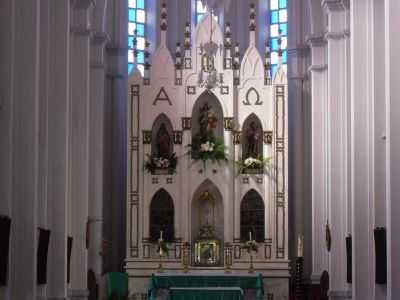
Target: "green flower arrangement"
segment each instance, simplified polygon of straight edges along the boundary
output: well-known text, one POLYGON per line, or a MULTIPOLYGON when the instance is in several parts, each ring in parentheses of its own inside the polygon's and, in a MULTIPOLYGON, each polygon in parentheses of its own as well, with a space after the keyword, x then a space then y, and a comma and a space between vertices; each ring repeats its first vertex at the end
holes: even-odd
POLYGON ((175 173, 178 159, 177 158, 176 153, 172 153, 169 157, 158 157, 154 155, 151 156, 147 154, 148 159, 145 163, 145 168, 149 173, 154 174, 159 170, 164 171, 168 174, 173 174, 175 173))
POLYGON ((267 166, 268 167, 272 158, 271 157, 265 158, 259 158, 247 157, 249 158, 238 160, 240 161, 235 161, 238 166, 238 173, 240 174, 247 173, 251 170, 259 171, 261 174, 267 166))
POLYGON ((207 139, 208 140, 203 140, 199 138, 194 138, 192 144, 187 145, 190 147, 188 154, 190 154, 192 159, 196 161, 202 161, 205 170, 207 161, 211 161, 212 163, 216 163, 220 164, 222 162, 226 162, 228 161, 226 153, 226 147, 223 141, 223 139, 212 136, 207 139))

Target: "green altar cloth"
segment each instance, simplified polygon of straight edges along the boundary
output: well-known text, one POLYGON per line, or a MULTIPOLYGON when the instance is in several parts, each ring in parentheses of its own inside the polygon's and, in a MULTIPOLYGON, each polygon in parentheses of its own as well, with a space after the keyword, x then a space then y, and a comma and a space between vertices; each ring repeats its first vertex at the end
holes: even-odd
POLYGON ((262 274, 254 275, 216 275, 182 274, 153 274, 151 278, 149 293, 149 300, 156 300, 156 290, 159 289, 183 288, 220 287, 235 287, 243 289, 241 290, 252 289, 256 290, 256 300, 262 300, 264 294, 262 274))
POLYGON ((209 287, 205 288, 170 288, 169 293, 169 300, 243 300, 243 291, 241 288, 231 287, 233 288, 227 287, 209 287))

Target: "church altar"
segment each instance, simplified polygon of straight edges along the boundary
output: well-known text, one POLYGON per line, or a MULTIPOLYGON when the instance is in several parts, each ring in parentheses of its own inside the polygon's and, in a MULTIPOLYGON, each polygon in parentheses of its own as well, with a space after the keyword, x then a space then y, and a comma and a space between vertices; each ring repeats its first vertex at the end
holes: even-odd
MULTIPOLYGON (((183 50, 178 42, 173 56, 166 45, 167 7, 162 4, 160 45, 150 60, 150 53, 146 51, 144 75, 135 69, 128 79, 127 212, 127 253, 125 269, 129 276, 129 288, 135 299, 146 299, 149 279, 153 286, 171 287, 169 281, 177 282, 179 288, 203 288, 222 287, 205 278, 212 278, 224 287, 242 288, 246 299, 246 287, 253 285, 259 296, 266 290, 268 299, 287 299, 289 271, 288 248, 288 120, 287 81, 284 69, 280 63, 272 77, 269 47, 262 56, 256 46, 254 6, 250 6, 249 46, 242 56, 239 52, 239 45, 232 46, 230 25, 226 24, 223 31, 210 13, 206 14, 195 28, 189 24, 185 25, 183 50), (180 286, 186 277, 200 285, 180 286)), ((175 295, 192 292, 188 290, 174 290, 175 295)), ((239 295, 238 290, 225 291, 239 295)))
POLYGON ((198 300, 207 299, 212 300, 235 299, 245 299, 244 295, 249 294, 249 290, 253 290, 251 294, 255 296, 251 299, 262 300, 264 293, 262 274, 245 274, 241 275, 227 274, 222 273, 218 274, 182 274, 167 273, 163 274, 153 274, 150 281, 149 295, 151 300, 162 299, 156 297, 157 290, 161 289, 168 290, 169 300, 184 299, 194 299, 198 300))

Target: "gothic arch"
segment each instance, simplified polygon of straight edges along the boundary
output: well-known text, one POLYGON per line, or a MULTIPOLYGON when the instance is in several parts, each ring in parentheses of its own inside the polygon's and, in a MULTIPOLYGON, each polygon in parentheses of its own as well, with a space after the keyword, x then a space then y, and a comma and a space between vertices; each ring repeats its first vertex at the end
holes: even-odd
POLYGON ((210 180, 206 179, 200 184, 194 193, 192 199, 192 207, 191 222, 192 226, 191 230, 192 234, 192 239, 195 239, 198 235, 199 230, 201 226, 201 219, 202 207, 203 203, 201 200, 205 192, 208 192, 213 199, 215 205, 214 206, 215 209, 213 213, 210 221, 211 225, 215 226, 215 232, 217 236, 222 242, 224 235, 224 217, 223 198, 217 186, 210 180))
POLYGON ((265 207, 264 202, 261 196, 258 192, 251 188, 245 195, 242 199, 240 207, 240 239, 243 241, 247 241, 250 235, 249 232, 251 232, 252 238, 259 242, 263 242, 265 238, 265 207))
POLYGON ((149 220, 150 224, 149 229, 149 236, 151 241, 157 241, 160 237, 160 232, 163 231, 163 237, 164 241, 169 242, 173 242, 175 238, 174 217, 175 219, 174 210, 174 203, 172 198, 166 190, 161 188, 154 195, 151 201, 150 208, 150 216, 149 220))
POLYGON ((252 113, 245 120, 242 127, 242 135, 241 139, 242 149, 242 158, 244 159, 250 157, 261 158, 263 154, 263 129, 262 124, 260 120, 256 114, 252 113), (255 155, 256 153, 257 151, 258 155, 255 155))
POLYGON ((160 151, 158 143, 161 143, 160 139, 161 133, 167 134, 169 138, 169 145, 168 149, 169 157, 173 152, 173 127, 171 122, 169 118, 163 113, 161 113, 155 120, 152 127, 151 153, 153 155, 160 156, 159 150, 160 151))
POLYGON ((205 91, 198 97, 193 107, 192 114, 192 139, 200 134, 200 128, 201 108, 206 104, 208 104, 213 112, 217 118, 216 126, 214 130, 215 136, 223 139, 224 124, 224 120, 223 109, 218 99, 214 93, 207 91, 205 91))

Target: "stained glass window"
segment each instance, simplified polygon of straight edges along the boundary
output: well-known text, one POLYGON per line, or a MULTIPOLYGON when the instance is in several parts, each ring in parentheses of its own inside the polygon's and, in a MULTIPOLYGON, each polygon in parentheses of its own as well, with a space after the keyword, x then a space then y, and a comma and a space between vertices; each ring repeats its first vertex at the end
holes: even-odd
MULTIPOLYGON (((201 0, 196 0, 195 3, 196 3, 195 10, 195 19, 197 25, 201 20, 207 11, 207 7, 204 5, 203 5, 201 0)), ((217 23, 218 23, 219 19, 218 16, 214 15, 214 17, 217 23)))
POLYGON ((128 75, 137 63, 138 68, 143 76, 144 68, 144 56, 145 40, 146 8, 146 0, 128 0, 128 75), (138 54, 136 60, 135 58, 133 49, 134 39, 135 35, 137 39, 137 46, 138 54))
POLYGON ((279 45, 278 41, 280 33, 281 37, 282 59, 282 64, 286 69, 287 59, 287 46, 288 26, 287 21, 288 17, 287 6, 287 0, 268 0, 270 5, 270 11, 269 15, 270 21, 270 38, 271 54, 271 58, 272 74, 275 74, 278 64, 278 51, 279 45))

